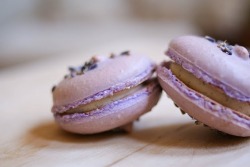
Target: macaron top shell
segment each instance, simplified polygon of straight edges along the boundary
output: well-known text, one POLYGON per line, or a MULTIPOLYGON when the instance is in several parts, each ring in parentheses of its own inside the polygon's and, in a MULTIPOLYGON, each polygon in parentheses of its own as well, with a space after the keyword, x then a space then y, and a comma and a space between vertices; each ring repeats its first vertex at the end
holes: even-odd
MULTIPOLYGON (((53 92, 53 100, 54 104, 53 108, 67 105, 78 101, 86 98, 99 92, 111 88, 109 87, 119 86, 119 84, 124 83, 138 76, 142 75, 141 77, 147 75, 151 76, 155 66, 155 64, 151 62, 151 60, 144 56, 136 54, 128 54, 130 55, 117 56, 110 58, 106 58, 106 59, 102 57, 97 63, 97 67, 96 68, 85 73, 81 75, 77 75, 71 78, 67 78, 63 80, 58 84, 53 92)), ((122 89, 129 88, 132 84, 126 83, 125 88, 120 88, 122 89)), ((102 93, 105 94, 105 92, 102 93)))
POLYGON ((229 95, 233 96, 235 98, 245 101, 250 101, 250 91, 249 87, 250 75, 250 63, 249 54, 246 49, 242 47, 239 49, 244 49, 245 53, 245 58, 242 58, 242 54, 236 50, 240 47, 230 46, 232 50, 230 55, 222 50, 217 42, 212 42, 206 39, 201 37, 191 36, 182 36, 171 41, 169 48, 166 54, 175 61, 183 66, 187 70, 193 73, 199 78, 199 77, 219 87, 224 88, 224 91, 229 91, 229 95))

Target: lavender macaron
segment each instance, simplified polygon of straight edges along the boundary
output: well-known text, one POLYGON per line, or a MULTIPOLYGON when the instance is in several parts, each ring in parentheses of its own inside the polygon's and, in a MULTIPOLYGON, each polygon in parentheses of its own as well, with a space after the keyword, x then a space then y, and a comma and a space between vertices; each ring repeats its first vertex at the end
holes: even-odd
POLYGON ((245 137, 250 136, 250 62, 248 50, 242 46, 236 45, 232 46, 225 41, 218 41, 210 37, 183 36, 173 39, 170 43, 166 55, 173 61, 164 62, 157 68, 158 79, 162 87, 169 96, 180 109, 195 119, 198 124, 200 123, 222 132, 233 135, 245 137))
POLYGON ((69 68, 70 72, 61 82, 52 89, 53 99, 53 105, 52 110, 56 123, 63 129, 70 132, 82 134, 91 134, 98 133, 119 128, 129 131, 134 120, 136 120, 143 114, 151 110, 157 103, 161 94, 161 88, 156 78, 153 78, 153 74, 155 70, 156 66, 150 59, 144 56, 128 52, 124 52, 118 55, 113 54, 109 57, 100 56, 96 56, 82 66, 74 68, 69 68))

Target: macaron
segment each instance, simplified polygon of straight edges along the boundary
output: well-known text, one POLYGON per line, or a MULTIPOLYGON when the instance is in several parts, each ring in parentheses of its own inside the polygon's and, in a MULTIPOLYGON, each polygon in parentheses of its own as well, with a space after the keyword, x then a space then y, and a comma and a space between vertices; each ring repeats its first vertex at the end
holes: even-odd
POLYGON ((157 104, 161 94, 161 88, 157 80, 153 75, 156 69, 156 64, 147 57, 143 55, 132 53, 127 51, 117 55, 112 54, 110 57, 102 56, 95 56, 83 65, 78 67, 70 67, 69 72, 60 83, 52 88, 53 102, 52 112, 56 122, 61 128, 69 132, 81 134, 93 134, 111 130, 122 129, 130 132, 134 120, 137 120, 140 116, 149 111, 157 104))
POLYGON ((204 37, 190 36, 182 36, 174 39, 170 42, 166 55, 170 58, 170 61, 163 62, 157 69, 158 79, 162 87, 167 94, 181 110, 184 113, 186 113, 196 120, 196 124, 203 124, 219 131, 232 135, 245 137, 250 136, 250 64, 249 53, 246 48, 238 45, 231 45, 224 41, 216 40, 213 38, 208 36, 204 37))

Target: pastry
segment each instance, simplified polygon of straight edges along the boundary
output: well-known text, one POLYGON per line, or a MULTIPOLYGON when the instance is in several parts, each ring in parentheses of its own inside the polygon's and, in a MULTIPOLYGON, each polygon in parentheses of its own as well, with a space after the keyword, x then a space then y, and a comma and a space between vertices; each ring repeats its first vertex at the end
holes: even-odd
POLYGON ((69 68, 70 73, 57 85, 52 89, 53 99, 53 105, 52 110, 55 120, 59 125, 63 129, 70 132, 82 134, 92 134, 120 128, 129 131, 133 121, 138 119, 143 114, 151 110, 157 103, 161 94, 161 88, 156 78, 152 76, 155 70, 156 66, 151 60, 144 56, 132 53, 127 51, 117 55, 112 54, 110 57, 100 56, 93 56, 90 61, 81 66, 73 68, 69 68))
POLYGON ((172 60, 163 62, 157 69, 158 80, 167 94, 182 111, 186 113, 196 120, 196 123, 201 123, 212 128, 225 133, 237 136, 250 136, 250 62, 248 50, 244 47, 237 45, 232 46, 225 41, 218 41, 208 36, 204 37, 190 36, 182 36, 174 39, 170 42, 169 47, 165 54, 172 60))

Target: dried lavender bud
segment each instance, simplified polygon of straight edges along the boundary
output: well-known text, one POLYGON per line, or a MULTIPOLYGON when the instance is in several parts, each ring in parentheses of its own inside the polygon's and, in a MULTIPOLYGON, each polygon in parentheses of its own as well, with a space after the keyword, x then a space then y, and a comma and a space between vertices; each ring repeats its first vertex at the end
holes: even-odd
POLYGON ((111 60, 113 58, 115 58, 115 54, 113 53, 111 53, 110 56, 111 60))
POLYGON ((232 52, 231 51, 227 51, 225 52, 229 55, 232 55, 232 52))
POLYGON ((226 43, 226 41, 221 42, 223 41, 218 41, 217 43, 217 47, 221 49, 221 50, 229 55, 232 55, 232 51, 230 50, 232 50, 232 46, 226 43))
POLYGON ((52 87, 52 91, 53 93, 56 88, 56 86, 54 86, 52 87))
POLYGON ((81 68, 81 72, 84 72, 86 68, 87 67, 83 66, 81 68))
POLYGON ((205 40, 206 39, 211 42, 213 43, 217 41, 213 38, 209 36, 205 36, 205 40))
POLYGON ((73 67, 68 67, 68 70, 71 72, 75 71, 75 68, 73 67))
POLYGON ((231 52, 233 48, 233 46, 229 44, 228 44, 227 43, 227 47, 231 52))
POLYGON ((90 67, 90 62, 85 62, 84 65, 87 69, 89 65, 90 67))
POLYGON ((96 63, 96 59, 92 58, 91 59, 89 62, 89 65, 95 64, 96 63))
POLYGON ((95 63, 99 62, 101 60, 99 59, 103 57, 98 56, 93 56, 90 61, 92 64, 95 63))
POLYGON ((224 48, 224 49, 221 50, 229 55, 232 55, 232 53, 228 48, 224 48))
POLYGON ((97 67, 97 64, 93 64, 89 66, 88 70, 92 70, 97 67))
POLYGON ((122 56, 126 56, 130 55, 130 51, 125 51, 119 54, 122 56))
POLYGON ((100 60, 96 57, 94 57, 89 61, 84 63, 84 65, 76 67, 68 67, 68 69, 70 72, 69 74, 64 76, 64 79, 68 78, 72 78, 78 75, 82 75, 83 74, 87 71, 92 70, 97 67, 97 62, 100 60))

